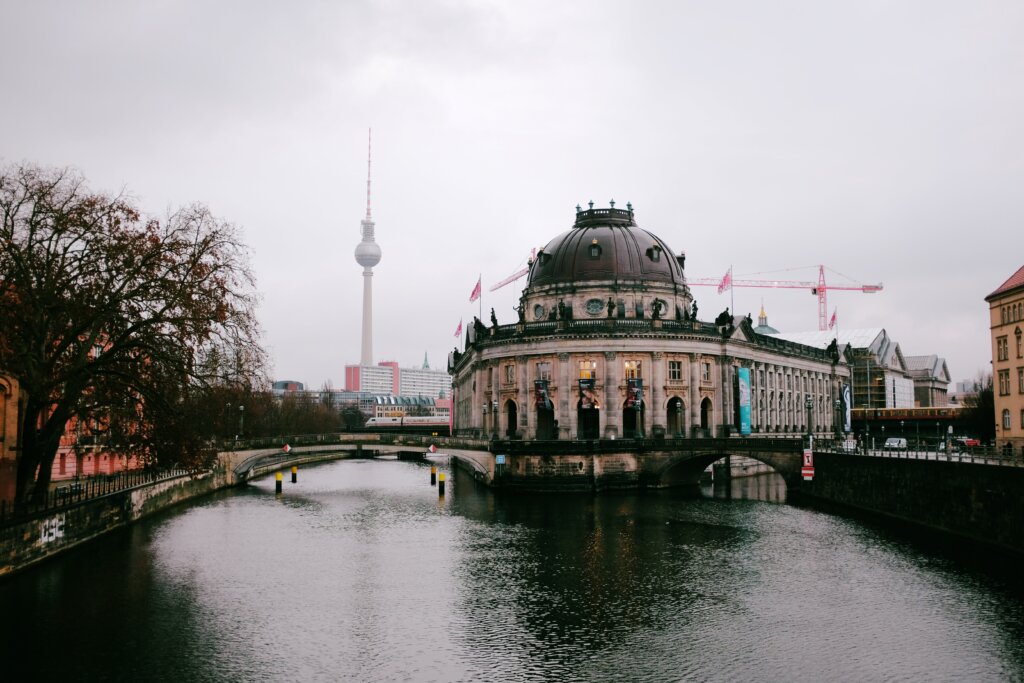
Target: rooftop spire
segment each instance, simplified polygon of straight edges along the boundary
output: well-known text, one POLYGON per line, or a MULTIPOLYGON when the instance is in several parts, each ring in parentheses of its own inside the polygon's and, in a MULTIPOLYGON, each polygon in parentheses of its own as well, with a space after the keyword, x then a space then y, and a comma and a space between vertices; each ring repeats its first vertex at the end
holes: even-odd
POLYGON ((367 165, 368 169, 367 174, 367 196, 366 219, 370 221, 372 217, 371 206, 371 187, 372 141, 372 128, 370 128, 368 134, 368 156, 367 165))

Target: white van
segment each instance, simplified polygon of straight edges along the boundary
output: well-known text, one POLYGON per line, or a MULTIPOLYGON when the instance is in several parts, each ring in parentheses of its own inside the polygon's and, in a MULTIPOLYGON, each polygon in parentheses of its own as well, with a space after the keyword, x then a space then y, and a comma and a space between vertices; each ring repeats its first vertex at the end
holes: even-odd
POLYGON ((883 446, 883 449, 888 450, 907 450, 908 446, 908 442, 905 438, 897 437, 887 438, 883 446))

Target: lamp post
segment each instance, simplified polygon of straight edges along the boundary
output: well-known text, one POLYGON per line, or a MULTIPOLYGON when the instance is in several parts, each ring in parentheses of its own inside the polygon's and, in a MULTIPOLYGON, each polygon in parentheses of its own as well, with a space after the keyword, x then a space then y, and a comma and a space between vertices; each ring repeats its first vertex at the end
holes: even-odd
POLYGON ((842 429, 842 400, 836 397, 834 403, 836 414, 835 431, 837 440, 841 439, 842 429))
POLYGON ((807 425, 808 447, 812 447, 812 411, 813 403, 812 399, 809 395, 805 397, 805 408, 807 412, 807 425))
POLYGON ((937 452, 939 448, 940 438, 940 422, 936 421, 936 452, 937 452))
POLYGON ((681 399, 677 398, 675 404, 676 411, 677 415, 677 437, 680 438, 683 436, 682 407, 682 403, 681 399))
POLYGON ((244 438, 244 417, 245 405, 239 405, 239 438, 244 438))
POLYGON ((230 439, 230 430, 232 419, 231 420, 232 410, 232 405, 229 401, 225 407, 224 421, 223 430, 224 428, 225 438, 230 439))

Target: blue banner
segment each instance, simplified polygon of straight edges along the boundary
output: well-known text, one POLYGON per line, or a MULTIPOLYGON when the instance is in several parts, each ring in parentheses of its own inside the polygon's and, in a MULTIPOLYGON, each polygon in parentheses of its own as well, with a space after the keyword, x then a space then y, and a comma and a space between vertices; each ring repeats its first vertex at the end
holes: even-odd
POLYGON ((747 368, 739 368, 737 373, 738 379, 739 411, 739 423, 741 435, 749 435, 751 432, 751 417, 750 370, 747 368))

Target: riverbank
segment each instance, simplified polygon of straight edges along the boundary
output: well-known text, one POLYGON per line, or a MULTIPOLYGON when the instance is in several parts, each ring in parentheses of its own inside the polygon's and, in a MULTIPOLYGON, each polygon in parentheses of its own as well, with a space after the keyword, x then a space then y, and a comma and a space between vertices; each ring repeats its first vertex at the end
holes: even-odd
POLYGON ((41 511, 0 526, 0 580, 81 546, 113 531, 180 504, 241 483, 234 473, 238 463, 262 455, 269 471, 316 462, 352 457, 353 452, 334 446, 293 447, 287 454, 277 448, 219 453, 217 465, 208 472, 184 474, 114 491, 84 500, 70 501, 65 505, 41 511))

